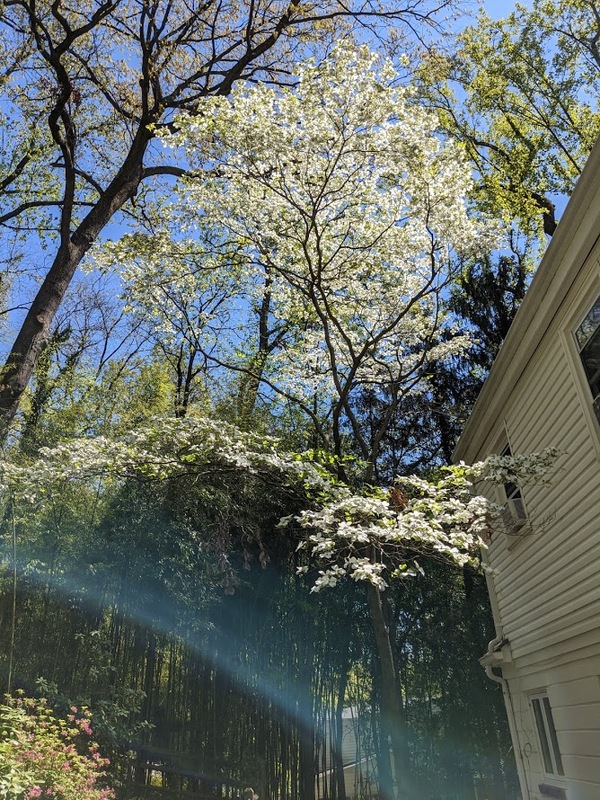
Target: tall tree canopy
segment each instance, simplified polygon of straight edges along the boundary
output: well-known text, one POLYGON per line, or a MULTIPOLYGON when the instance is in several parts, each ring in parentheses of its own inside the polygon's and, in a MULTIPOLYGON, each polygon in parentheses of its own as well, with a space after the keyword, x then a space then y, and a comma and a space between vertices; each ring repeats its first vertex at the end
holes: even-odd
POLYGON ((341 45, 323 63, 308 62, 294 74, 295 88, 276 90, 264 84, 240 86, 228 97, 208 100, 201 116, 189 115, 177 118, 178 132, 166 140, 186 150, 191 172, 180 185, 181 205, 170 228, 174 238, 181 227, 195 230, 200 242, 169 240, 163 229, 156 242, 136 235, 98 253, 99 260, 125 264, 130 304, 164 328, 192 331, 207 364, 241 374, 245 393, 240 400, 252 409, 259 389, 299 409, 312 427, 317 444, 341 458, 356 453, 368 465, 363 479, 370 481, 382 440, 403 398, 425 392, 428 368, 467 347, 464 337, 452 336, 452 326, 441 297, 457 273, 458 257, 489 247, 494 237, 490 226, 468 217, 464 198, 471 182, 460 150, 436 136, 437 118, 411 100, 411 90, 395 88, 397 73, 365 48, 341 45), (387 409, 377 430, 368 432, 357 410, 358 395, 367 389, 386 401, 387 409), (350 433, 351 449, 344 446, 345 433, 350 433))
POLYGON ((90 246, 119 212, 135 215, 146 185, 155 190, 159 177, 181 174, 182 166, 165 160, 152 144, 158 127, 169 124, 174 111, 184 109, 199 114, 205 97, 228 95, 236 81, 261 76, 271 82, 286 81, 293 57, 301 58, 306 50, 326 50, 331 37, 356 22, 365 28, 383 28, 393 21, 423 29, 439 10, 439 5, 369 2, 356 4, 280 2, 198 4, 123 0, 78 4, 9 0, 0 14, 4 60, 2 85, 4 134, 0 150, 0 222, 9 255, 14 261, 27 248, 27 258, 35 258, 42 281, 5 362, 0 387, 0 417, 5 428, 13 417, 49 333, 52 321, 77 268, 90 246))

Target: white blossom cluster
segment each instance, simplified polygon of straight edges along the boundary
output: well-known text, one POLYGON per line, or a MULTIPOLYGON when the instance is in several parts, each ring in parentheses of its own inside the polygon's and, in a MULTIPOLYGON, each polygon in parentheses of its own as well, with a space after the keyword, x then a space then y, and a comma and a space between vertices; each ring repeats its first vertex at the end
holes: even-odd
MULTIPOLYGON (((105 243, 95 248, 88 263, 101 270, 119 274, 123 283, 124 311, 137 319, 155 340, 159 340, 163 349, 177 351, 183 341, 193 348, 207 353, 218 346, 220 359, 226 358, 225 344, 231 341, 232 319, 235 319, 236 339, 241 340, 246 332, 244 324, 244 306, 247 302, 247 277, 233 256, 225 260, 214 253, 208 244, 197 234, 193 239, 177 237, 165 228, 150 235, 139 232, 121 237, 118 241, 105 243)), ((163 223, 170 218, 170 211, 165 207, 163 223)), ((171 218, 171 225, 176 227, 176 221, 171 218)))
MULTIPOLYGON (((299 547, 308 553, 310 561, 322 566, 311 591, 316 592, 336 584, 343 577, 369 582, 381 590, 387 588, 389 580, 413 576, 421 571, 417 557, 426 554, 462 566, 466 564, 477 565, 480 551, 489 541, 492 524, 501 511, 501 506, 476 493, 477 485, 484 481, 500 484, 511 482, 522 484, 546 482, 561 451, 552 446, 538 453, 510 456, 490 455, 484 461, 468 466, 463 463, 444 469, 444 477, 435 482, 414 476, 400 477, 387 494, 378 489, 367 496, 352 494, 348 489, 338 489, 337 495, 317 509, 303 511, 296 520, 311 533, 299 547)), ((305 573, 309 567, 303 564, 298 570, 305 573)))
MULTIPOLYGON (((490 244, 490 227, 468 218, 465 201, 472 180, 461 148, 441 140, 435 115, 415 103, 408 88, 398 87, 393 67, 365 48, 341 43, 323 63, 307 62, 298 67, 293 88, 275 88, 264 84, 238 85, 229 97, 213 97, 203 103, 202 113, 178 118, 177 132, 165 135, 165 142, 184 149, 195 172, 180 185, 182 201, 178 217, 206 243, 208 229, 214 253, 205 252, 206 263, 224 269, 234 253, 235 274, 246 291, 250 309, 260 307, 269 286, 269 330, 279 332, 264 371, 272 386, 303 402, 315 396, 337 398, 365 385, 414 386, 426 351, 429 362, 462 351, 467 343, 463 336, 436 337, 441 328, 451 329, 440 303, 440 294, 450 278, 457 256, 490 244)), ((154 298, 156 291, 146 273, 129 270, 136 292, 154 298)), ((181 282, 176 294, 191 292, 189 272, 172 280, 181 282)))
POLYGON ((480 466, 482 478, 499 484, 506 483, 522 484, 543 482, 548 479, 549 469, 563 452, 557 448, 549 447, 544 450, 536 453, 506 456, 498 455, 490 455, 480 466))
POLYGON ((6 460, 0 462, 0 492, 21 501, 33 503, 46 501, 52 492, 60 493, 65 481, 86 481, 100 477, 110 481, 117 479, 164 480, 186 475, 212 474, 221 469, 253 475, 273 473, 290 481, 296 481, 316 493, 328 489, 330 484, 318 466, 298 456, 282 452, 274 438, 244 432, 232 425, 200 416, 192 416, 184 419, 160 418, 129 432, 121 439, 115 440, 102 436, 72 440, 51 448, 41 448, 34 463, 6 460))
POLYGON ((418 559, 421 555, 433 556, 458 565, 477 564, 480 548, 485 547, 492 520, 501 510, 474 490, 479 481, 544 481, 559 452, 554 448, 525 456, 493 456, 470 467, 463 464, 443 469, 439 480, 430 481, 414 476, 398 478, 389 490, 373 487, 359 492, 337 482, 327 471, 308 458, 281 450, 275 439, 242 432, 232 425, 199 416, 185 419, 157 419, 116 442, 105 437, 77 440, 42 450, 35 462, 25 464, 4 460, 0 467, 0 494, 20 504, 46 502, 62 492, 66 482, 95 481, 100 490, 102 481, 129 479, 160 481, 185 476, 214 475, 219 469, 244 475, 261 475, 280 485, 296 487, 306 498, 307 508, 298 515, 280 520, 283 528, 292 521, 308 532, 299 547, 306 559, 299 572, 316 567, 319 573, 311 591, 334 586, 343 577, 369 582, 383 591, 392 579, 412 576, 421 570, 418 559))
MULTIPOLYGON (((358 581, 368 581, 381 590, 386 588, 390 579, 414 576, 420 569, 418 558, 425 554, 459 565, 477 564, 479 548, 483 547, 492 517, 497 510, 486 498, 472 495, 473 475, 468 467, 449 467, 443 478, 434 483, 415 477, 399 479, 388 493, 378 490, 365 496, 354 494, 347 490, 315 510, 305 510, 296 520, 311 533, 299 548, 308 551, 311 561, 322 565, 312 591, 335 585, 343 575, 358 581)), ((304 564, 299 570, 307 571, 304 564)))

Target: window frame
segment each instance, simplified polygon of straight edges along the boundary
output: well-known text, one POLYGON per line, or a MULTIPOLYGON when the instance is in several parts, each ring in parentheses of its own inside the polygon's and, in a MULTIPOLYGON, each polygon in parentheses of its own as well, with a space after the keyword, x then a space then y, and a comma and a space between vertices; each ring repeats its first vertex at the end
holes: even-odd
MULTIPOLYGON (((520 488, 517 484, 511 482, 503 484, 503 489, 506 502, 513 500, 519 500, 523 501, 523 497, 520 488)), ((503 457, 512 457, 512 450, 509 442, 507 442, 500 455, 503 457)))
POLYGON ((597 461, 600 462, 600 425, 592 407, 592 397, 584 367, 579 352, 578 343, 575 334, 588 315, 595 302, 596 298, 600 297, 600 258, 594 257, 590 262, 590 270, 579 291, 573 294, 565 309, 564 321, 559 328, 559 340, 563 355, 566 359, 579 405, 581 409, 597 461))
POLYGON ((580 366, 587 385, 587 397, 591 397, 590 410, 598 425, 600 425, 600 363, 593 373, 592 368, 584 356, 584 352, 592 342, 600 343, 600 295, 599 293, 594 302, 590 305, 578 324, 572 332, 572 338, 580 366))
POLYGON ((544 775, 552 779, 564 779, 565 775, 564 768, 551 706, 549 697, 546 692, 540 691, 530 696, 530 708, 539 749, 540 768, 544 775))
MULTIPOLYGON (((502 520, 504 525, 504 534, 512 539, 519 539, 523 537, 524 533, 523 529, 529 526, 529 516, 520 485, 510 482, 502 485, 499 489, 499 497, 504 509, 502 516, 502 520), (513 510, 513 504, 520 505, 521 512, 513 510)), ((512 456, 512 450, 509 439, 505 439, 505 444, 499 454, 503 457, 508 457, 512 456)))

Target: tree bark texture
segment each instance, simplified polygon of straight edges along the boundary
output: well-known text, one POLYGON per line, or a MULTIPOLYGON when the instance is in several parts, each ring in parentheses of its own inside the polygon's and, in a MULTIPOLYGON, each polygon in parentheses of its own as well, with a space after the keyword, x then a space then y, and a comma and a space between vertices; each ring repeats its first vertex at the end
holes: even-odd
POLYGON ((404 715, 390 635, 385 618, 380 591, 373 584, 367 584, 367 596, 369 609, 375 635, 377 651, 380 663, 381 677, 381 698, 382 756, 386 757, 388 747, 391 754, 392 774, 392 786, 380 786, 380 792, 390 800, 398 800, 411 797, 408 793, 409 781, 409 765, 407 756, 404 715))

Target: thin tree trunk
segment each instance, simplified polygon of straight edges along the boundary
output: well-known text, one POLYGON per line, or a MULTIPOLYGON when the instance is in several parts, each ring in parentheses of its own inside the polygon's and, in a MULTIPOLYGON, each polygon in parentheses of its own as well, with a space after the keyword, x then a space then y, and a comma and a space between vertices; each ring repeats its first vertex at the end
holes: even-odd
POLYGON ((52 265, 28 312, 0 373, 0 442, 5 439, 9 426, 17 411, 23 394, 29 382, 38 359, 48 339, 52 322, 81 261, 102 230, 121 207, 135 195, 143 176, 143 159, 151 134, 143 124, 139 129, 123 165, 109 186, 69 239, 63 240, 52 265))
POLYGON ((379 590, 373 584, 367 584, 368 605, 374 629, 381 674, 381 692, 382 756, 386 758, 386 750, 390 748, 393 771, 392 785, 379 787, 384 795, 392 800, 408 797, 406 790, 408 785, 408 761, 406 753, 404 716, 389 631, 386 623, 379 590))
POLYGON ((314 734, 315 705, 313 700, 311 679, 315 668, 315 650, 314 631, 312 627, 307 625, 298 664, 299 694, 297 708, 297 726, 299 742, 299 781, 300 799, 305 800, 314 800, 315 793, 314 766, 315 741, 314 734))
POLYGON ((338 694, 335 711, 335 746, 333 752, 332 767, 337 790, 337 795, 340 800, 346 800, 347 795, 345 782, 343 752, 343 713, 345 702, 348 679, 348 673, 345 669, 341 676, 337 690, 338 694))

